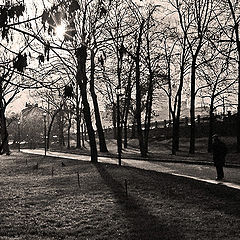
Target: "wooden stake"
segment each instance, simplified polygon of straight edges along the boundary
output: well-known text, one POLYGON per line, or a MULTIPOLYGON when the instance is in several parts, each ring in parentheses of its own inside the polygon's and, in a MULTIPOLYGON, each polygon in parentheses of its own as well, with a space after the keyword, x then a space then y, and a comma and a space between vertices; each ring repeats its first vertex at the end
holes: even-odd
POLYGON ((78 181, 78 185, 80 189, 80 181, 79 172, 77 172, 78 181))
POLYGON ((125 179, 125 189, 126 197, 128 197, 128 192, 127 179, 125 179))

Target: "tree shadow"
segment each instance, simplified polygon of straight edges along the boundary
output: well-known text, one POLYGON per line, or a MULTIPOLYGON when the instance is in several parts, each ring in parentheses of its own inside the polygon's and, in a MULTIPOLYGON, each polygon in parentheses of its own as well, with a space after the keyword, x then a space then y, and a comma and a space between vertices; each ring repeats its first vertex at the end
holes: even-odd
POLYGON ((122 209, 123 213, 127 220, 126 225, 129 230, 127 234, 124 239, 144 239, 148 240, 155 239, 159 239, 163 240, 168 239, 184 239, 183 231, 182 231, 181 227, 175 224, 167 224, 164 218, 158 217, 150 213, 149 209, 143 206, 143 200, 139 201, 130 195, 126 196, 125 187, 120 182, 113 178, 106 168, 104 164, 96 163, 94 165, 107 186, 110 188, 114 196, 117 201, 118 206, 122 209))

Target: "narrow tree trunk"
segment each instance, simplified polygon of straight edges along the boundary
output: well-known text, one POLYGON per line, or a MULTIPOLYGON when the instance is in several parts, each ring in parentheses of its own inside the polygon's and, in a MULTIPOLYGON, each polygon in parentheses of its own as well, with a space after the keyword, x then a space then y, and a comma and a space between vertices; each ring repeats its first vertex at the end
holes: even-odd
POLYGON ((85 148, 84 135, 84 124, 81 124, 81 132, 82 140, 82 144, 83 148, 85 148))
POLYGON ((131 97, 131 80, 133 64, 132 64, 130 68, 129 74, 128 77, 128 82, 126 90, 126 94, 124 111, 123 118, 124 137, 124 148, 127 148, 128 142, 128 129, 127 124, 128 126, 128 118, 130 105, 131 97))
POLYGON ((231 0, 228 0, 228 4, 231 12, 234 23, 234 29, 236 41, 238 56, 239 60, 238 58, 238 101, 237 114, 237 118, 236 122, 237 126, 237 134, 236 132, 237 138, 237 151, 239 154, 240 150, 240 44, 239 27, 239 21, 237 15, 236 17, 236 12, 234 8, 233 4, 231 0))
POLYGON ((185 51, 185 47, 184 46, 183 52, 182 63, 181 67, 180 80, 179 86, 177 94, 177 112, 176 117, 173 118, 173 124, 172 145, 172 154, 175 155, 176 155, 176 151, 180 150, 179 149, 179 143, 180 119, 181 111, 182 97, 182 93, 184 78, 184 63, 185 59, 184 55, 185 51))
POLYGON ((67 148, 70 149, 70 137, 71 123, 71 115, 70 117, 68 127, 68 135, 67 144, 67 148))
POLYGON ((0 154, 2 154, 6 153, 8 156, 10 153, 10 151, 8 141, 8 133, 6 124, 5 109, 4 105, 3 104, 3 100, 2 91, 3 93, 2 86, 2 78, 0 78, 0 124, 1 130, 0 128, 1 134, 1 139, 2 141, 0 147, 0 154))
POLYGON ((87 52, 87 48, 84 44, 77 50, 76 55, 78 61, 77 72, 76 78, 79 85, 82 99, 83 108, 83 112, 87 128, 90 143, 91 153, 91 161, 93 162, 97 162, 98 160, 98 155, 97 151, 96 142, 94 131, 92 124, 91 113, 87 95, 87 85, 86 66, 87 52))
POLYGON ((113 128, 113 138, 116 139, 117 139, 117 134, 116 121, 117 123, 116 118, 116 105, 117 104, 113 103, 113 111, 112 109, 113 113, 112 111, 113 115, 112 113, 113 128))
MULTIPOLYGON (((238 62, 238 101, 237 116, 237 151, 239 154, 240 150, 240 59, 238 62)), ((240 57, 240 42, 238 41, 239 42, 238 44, 239 46, 238 45, 239 59, 240 57)))
POLYGON ((144 136, 145 152, 149 153, 148 152, 148 149, 149 135, 151 119, 152 109, 153 91, 153 74, 150 68, 149 70, 149 83, 148 92, 146 108, 145 126, 144 132, 144 136))
POLYGON ((62 107, 62 106, 61 104, 60 108, 55 111, 49 124, 47 134, 47 143, 46 145, 48 150, 50 146, 50 137, 53 124, 54 121, 57 114, 61 111, 62 107))
MULTIPOLYGON (((149 79, 148 88, 147 99, 146 108, 145 121, 144 138, 145 148, 145 152, 148 153, 149 134, 151 121, 152 110, 153 92, 153 73, 151 64, 150 47, 150 42, 148 32, 147 35, 147 55, 148 63, 149 79)), ((147 29, 149 29, 149 20, 147 23, 147 29)), ((169 80, 170 78, 170 66, 169 68, 169 80)))
POLYGON ((108 152, 108 151, 105 139, 104 133, 100 116, 100 113, 98 103, 97 96, 95 92, 94 83, 95 66, 94 57, 94 53, 92 49, 91 52, 91 68, 90 85, 90 90, 93 102, 94 108, 95 117, 99 141, 100 152, 108 152))
POLYGON ((135 60, 136 66, 136 113, 135 118, 136 116, 137 129, 139 144, 141 155, 142 157, 146 157, 147 155, 144 142, 142 129, 141 124, 142 123, 141 118, 141 93, 140 74, 140 48, 142 40, 142 35, 144 23, 144 21, 143 21, 140 27, 139 35, 138 39, 138 43, 135 60))
POLYGON ((196 66, 196 56, 193 56, 192 65, 191 82, 191 101, 190 114, 191 120, 190 118, 191 123, 190 132, 190 144, 189 153, 194 154, 195 152, 195 84, 196 66))
POLYGON ((210 153, 212 150, 212 138, 214 131, 214 112, 213 114, 214 108, 214 100, 215 98, 214 91, 213 91, 210 104, 209 117, 209 124, 208 139, 208 152, 210 153))
POLYGON ((136 121, 135 117, 134 117, 132 125, 131 138, 134 139, 136 138, 136 130, 135 127, 136 129, 135 121, 136 121))
POLYGON ((127 148, 128 146, 128 130, 127 121, 124 121, 124 148, 127 148))
POLYGON ((136 65, 136 76, 137 74, 136 81, 136 113, 137 131, 138 137, 140 150, 141 154, 141 156, 145 157, 147 154, 145 151, 144 145, 144 141, 143 136, 141 124, 142 123, 141 118, 141 95, 140 78, 140 74, 139 63, 137 60, 136 65))
POLYGON ((1 138, 2 142, 0 146, 0 154, 2 154, 6 153, 8 156, 10 153, 10 151, 8 141, 8 133, 6 125, 5 108, 1 108, 0 111, 0 115, 1 131, 1 138))
POLYGON ((63 127, 64 129, 63 116, 63 110, 61 109, 59 113, 59 119, 58 117, 59 121, 59 143, 61 149, 65 144, 64 141, 64 132, 63 127))
POLYGON ((177 150, 177 146, 176 141, 177 143, 177 138, 175 134, 176 133, 177 125, 177 120, 175 116, 173 116, 173 122, 172 137, 172 155, 176 155, 177 150))
POLYGON ((181 96, 179 96, 180 99, 178 104, 177 113, 175 126, 175 130, 174 134, 175 138, 175 145, 176 151, 179 151, 179 146, 180 130, 180 122, 181 106, 181 96))
POLYGON ((208 152, 209 154, 212 150, 212 138, 214 131, 214 118, 213 109, 210 108, 210 111, 209 118, 210 116, 209 121, 209 127, 208 142, 208 152))
POLYGON ((80 123, 81 121, 80 116, 79 101, 79 97, 78 84, 76 84, 76 97, 75 95, 76 103, 76 129, 77 127, 76 131, 77 129, 76 138, 77 136, 76 143, 76 148, 79 149, 81 148, 81 139, 80 135, 81 135, 80 123))

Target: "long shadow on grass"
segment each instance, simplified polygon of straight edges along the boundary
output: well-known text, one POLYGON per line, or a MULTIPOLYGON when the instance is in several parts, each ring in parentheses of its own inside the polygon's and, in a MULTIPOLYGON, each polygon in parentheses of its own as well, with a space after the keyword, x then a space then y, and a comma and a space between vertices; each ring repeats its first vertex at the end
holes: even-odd
POLYGON ((178 226, 168 225, 165 223, 163 218, 161 219, 151 214, 147 208, 143 206, 143 200, 138 202, 134 197, 130 196, 126 197, 125 189, 121 183, 112 177, 103 164, 98 163, 94 165, 107 186, 110 188, 120 208, 122 209, 123 213, 119 218, 127 218, 127 223, 125 224, 129 230, 125 239, 145 239, 149 240, 154 239, 159 239, 163 240, 168 239, 184 239, 183 233, 182 229, 178 226))

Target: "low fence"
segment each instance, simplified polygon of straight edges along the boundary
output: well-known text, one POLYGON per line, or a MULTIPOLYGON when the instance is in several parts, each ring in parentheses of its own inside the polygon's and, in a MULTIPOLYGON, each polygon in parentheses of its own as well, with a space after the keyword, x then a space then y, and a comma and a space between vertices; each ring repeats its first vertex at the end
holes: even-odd
MULTIPOLYGON (((218 119, 216 118, 214 122, 213 131, 221 136, 236 136, 237 128, 237 123, 236 118, 230 118, 218 119)), ((172 123, 168 121, 163 121, 161 122, 157 122, 151 123, 149 137, 157 140, 168 139, 172 137, 172 123)), ((205 118, 201 119, 198 118, 196 122, 195 133, 197 138, 208 137, 209 133, 209 119, 205 118)), ((180 136, 190 138, 190 133, 191 125, 187 119, 181 120, 180 125, 180 136)), ((133 126, 128 126, 127 131, 128 137, 133 138, 137 137, 137 127, 132 125, 133 126)), ((105 130, 105 134, 106 138, 114 138, 114 128, 109 128, 105 130)))

